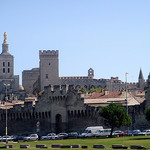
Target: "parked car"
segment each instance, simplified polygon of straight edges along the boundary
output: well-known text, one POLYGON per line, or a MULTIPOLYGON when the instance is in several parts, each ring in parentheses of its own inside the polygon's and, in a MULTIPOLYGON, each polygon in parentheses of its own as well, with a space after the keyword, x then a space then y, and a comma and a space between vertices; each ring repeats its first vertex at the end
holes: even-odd
POLYGON ((143 130, 140 134, 139 132, 139 135, 150 135, 150 129, 145 129, 147 130, 143 130))
POLYGON ((0 136, 0 143, 2 140, 2 136, 0 136))
POLYGON ((78 133, 76 132, 71 132, 69 133, 68 134, 68 138, 77 138, 78 137, 78 133))
POLYGON ((9 141, 13 141, 13 137, 8 135, 7 136, 3 136, 1 141, 5 142, 6 140, 9 141))
POLYGON ((68 134, 66 133, 60 133, 56 136, 58 136, 58 139, 64 139, 68 138, 68 134))
POLYGON ((123 132, 124 134, 124 132, 120 130, 115 130, 117 131, 114 131, 112 135, 121 135, 123 132))
POLYGON ((124 135, 129 135, 129 136, 133 135, 133 131, 131 130, 125 130, 124 135))
POLYGON ((13 141, 18 141, 19 139, 18 140, 18 135, 11 135, 11 136, 13 139, 13 141))
POLYGON ((23 135, 18 135, 18 140, 23 140, 24 137, 28 136, 28 134, 21 134, 23 135))
POLYGON ((47 140, 54 139, 58 139, 58 135, 57 135, 54 133, 50 133, 45 136, 41 136, 41 140, 47 140))
POLYGON ((30 135, 23 138, 24 141, 35 141, 39 139, 37 138, 39 138, 37 134, 30 134, 30 135))
POLYGON ((139 130, 134 130, 132 131, 133 135, 140 135, 141 133, 141 131, 139 130))
POLYGON ((109 127, 108 129, 104 129, 98 130, 94 133, 93 132, 94 136, 98 137, 105 136, 109 136, 111 132, 111 129, 109 127))

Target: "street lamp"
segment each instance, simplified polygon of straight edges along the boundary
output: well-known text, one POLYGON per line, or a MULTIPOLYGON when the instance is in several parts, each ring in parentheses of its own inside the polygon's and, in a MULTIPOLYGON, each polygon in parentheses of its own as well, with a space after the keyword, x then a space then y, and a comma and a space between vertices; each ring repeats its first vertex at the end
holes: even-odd
POLYGON ((7 94, 7 87, 11 85, 9 84, 5 84, 4 82, 4 86, 6 87, 6 144, 7 142, 7 97, 8 99, 7 94))
POLYGON ((126 101, 127 113, 128 115, 128 107, 127 94, 127 78, 128 72, 126 72, 125 75, 125 83, 126 95, 126 101))
MULTIPOLYGON (((127 114, 128 116, 128 106, 127 93, 127 78, 128 72, 126 72, 125 75, 125 83, 126 95, 126 102, 127 114)), ((129 134, 129 125, 128 127, 128 136, 129 134)))

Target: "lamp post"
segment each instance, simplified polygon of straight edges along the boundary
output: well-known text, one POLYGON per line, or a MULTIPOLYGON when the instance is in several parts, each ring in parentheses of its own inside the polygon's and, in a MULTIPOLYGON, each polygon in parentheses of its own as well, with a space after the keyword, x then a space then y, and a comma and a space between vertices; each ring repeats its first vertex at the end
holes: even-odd
POLYGON ((7 87, 11 85, 9 84, 5 84, 4 82, 4 86, 6 87, 6 144, 7 142, 7 97, 8 99, 7 94, 7 87))
MULTIPOLYGON (((127 78, 128 72, 126 72, 125 75, 125 83, 126 95, 126 104, 127 114, 128 116, 128 106, 127 93, 127 78)), ((128 132, 127 130, 129 136, 129 126, 128 128, 128 132)))
POLYGON ((126 103, 127 113, 128 115, 128 107, 127 94, 127 77, 128 73, 126 71, 125 76, 125 83, 126 95, 126 103))

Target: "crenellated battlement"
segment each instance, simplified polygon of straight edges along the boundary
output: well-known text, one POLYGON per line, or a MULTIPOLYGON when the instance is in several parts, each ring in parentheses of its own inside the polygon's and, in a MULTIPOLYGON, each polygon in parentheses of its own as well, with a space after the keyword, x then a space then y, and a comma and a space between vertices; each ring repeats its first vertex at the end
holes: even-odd
POLYGON ((48 85, 50 86, 45 86, 44 90, 45 92, 49 92, 58 94, 59 92, 59 95, 63 95, 67 93, 69 89, 70 90, 76 90, 74 85, 48 85))
POLYGON ((87 76, 62 76, 64 77, 59 77, 59 79, 89 79, 89 77, 87 76))
POLYGON ((131 82, 127 84, 131 85, 135 85, 139 83, 136 82, 131 82))
POLYGON ((46 56, 44 55, 49 56, 47 55, 52 56, 58 56, 59 52, 58 50, 40 50, 39 53, 40 56, 46 56))
POLYGON ((62 106, 67 101, 68 104, 68 93, 72 92, 77 94, 75 95, 79 98, 77 99, 81 99, 81 93, 78 93, 78 91, 75 87, 74 85, 48 85, 50 86, 46 86, 44 89, 44 91, 40 97, 39 95, 39 102, 42 101, 44 100, 42 99, 46 100, 45 102, 49 101, 50 99, 51 103, 59 102, 58 101, 62 102, 62 106))

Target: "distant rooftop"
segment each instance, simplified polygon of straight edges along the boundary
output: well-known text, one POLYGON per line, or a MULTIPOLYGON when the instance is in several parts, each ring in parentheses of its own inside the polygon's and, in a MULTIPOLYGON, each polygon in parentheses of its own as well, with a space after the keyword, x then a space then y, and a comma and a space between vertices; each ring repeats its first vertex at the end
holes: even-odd
MULTIPOLYGON (((124 91, 120 92, 122 91, 114 91, 108 92, 110 91, 106 91, 104 92, 99 92, 101 93, 97 92, 90 94, 92 95, 85 96, 84 103, 89 105, 90 106, 94 106, 96 107, 101 106, 105 106, 112 102, 119 104, 123 106, 126 106, 127 105, 126 102, 126 92, 124 91)), ((131 94, 132 93, 127 92, 127 97, 128 106, 139 105, 141 104, 139 103, 144 101, 142 99, 142 101, 136 99, 136 96, 131 94)), ((143 99, 143 97, 141 98, 143 99)))

